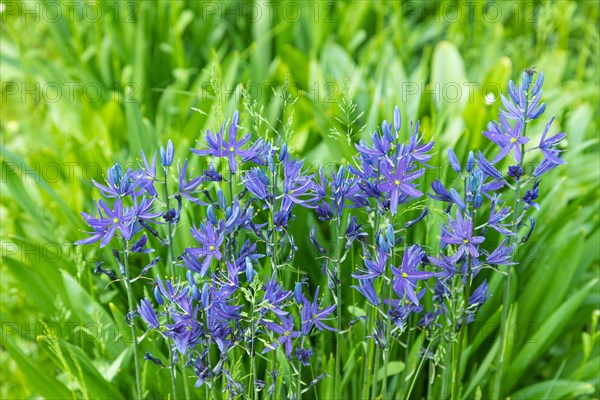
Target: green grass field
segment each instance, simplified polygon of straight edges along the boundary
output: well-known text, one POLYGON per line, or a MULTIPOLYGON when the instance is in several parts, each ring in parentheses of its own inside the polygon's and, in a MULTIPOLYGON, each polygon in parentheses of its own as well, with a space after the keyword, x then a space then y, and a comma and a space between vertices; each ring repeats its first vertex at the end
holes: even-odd
MULTIPOLYGON (((351 95, 357 107, 352 140, 368 137, 399 106, 406 121, 421 119, 421 131, 437 142, 433 165, 443 165, 449 146, 464 160, 470 148, 490 152, 493 146, 480 133, 498 113, 500 93, 506 93, 509 79, 519 80, 523 69, 534 66, 545 74, 544 100, 548 105, 545 116, 556 115, 555 125, 567 133, 566 164, 544 176, 540 189, 541 211, 534 213, 538 225, 527 247, 519 254, 512 289, 511 340, 504 366, 505 396, 514 399, 598 398, 600 394, 600 287, 598 282, 600 255, 600 165, 599 4, 595 1, 456 2, 376 1, 309 2, 95 1, 6 1, 0 2, 1 142, 2 174, 0 204, 2 254, 0 292, 2 398, 132 398, 134 378, 130 333, 123 320, 128 307, 124 289, 93 273, 96 258, 108 259, 109 249, 72 246, 86 228, 79 211, 90 211, 99 193, 90 180, 100 180, 114 162, 135 163, 141 149, 150 154, 172 138, 178 157, 184 158, 207 129, 215 129, 236 110, 241 110, 241 125, 251 131, 254 125, 244 107, 244 91, 272 126, 271 136, 287 136, 291 152, 311 165, 335 166, 352 160, 355 146, 331 131, 347 132, 339 102, 351 95)), ((463 398, 489 398, 502 301, 502 276, 490 274, 490 297, 478 315, 479 329, 464 352, 463 398)), ((344 394, 358 398, 362 387, 357 368, 363 361, 360 342, 342 350, 344 394)), ((170 390, 169 372, 142 361, 144 385, 150 398, 166 398, 170 390)), ((308 232, 314 224, 325 242, 329 226, 302 210, 293 227, 298 247, 310 247, 308 232)), ((311 285, 328 286, 312 253, 300 252, 293 263, 311 278, 311 285)), ((333 335, 326 335, 315 361, 320 371, 331 371, 335 356, 333 335)), ((333 379, 325 379, 305 395, 309 398, 333 398, 333 379)), ((204 397, 204 389, 193 389, 194 377, 180 380, 179 396, 204 397)), ((413 398, 433 398, 423 374, 412 393, 413 398)), ((344 312, 350 316, 354 290, 344 285, 344 312)), ((144 340, 141 349, 163 353, 161 341, 144 340)), ((400 398, 400 370, 390 381, 390 393, 400 398)), ((533 137, 540 137, 546 120, 532 123, 533 137)), ((430 243, 437 242, 439 232, 431 232, 430 243)), ((138 286, 138 298, 149 291, 138 286)))

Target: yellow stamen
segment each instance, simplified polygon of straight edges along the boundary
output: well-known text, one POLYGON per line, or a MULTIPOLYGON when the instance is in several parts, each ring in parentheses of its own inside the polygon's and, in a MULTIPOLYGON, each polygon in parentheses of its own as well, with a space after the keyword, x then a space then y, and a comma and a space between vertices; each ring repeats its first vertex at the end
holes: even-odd
POLYGON ((118 218, 114 218, 113 220, 113 224, 114 222, 115 224, 119 222, 119 219, 118 218))
POLYGON ((409 275, 405 272, 403 272, 402 275, 403 278, 407 278, 408 276, 409 275))
POLYGON ((235 148, 234 150, 234 147, 230 147, 229 150, 230 152, 234 152, 235 148))
POLYGON ((294 190, 290 190, 289 189, 288 194, 293 194, 294 192, 294 190))
POLYGON ((517 141, 517 139, 515 138, 511 138, 510 141, 512 143, 516 143, 517 141))
POLYGON ((292 333, 288 330, 285 331, 285 336, 290 336, 291 334, 292 333))
POLYGON ((399 185, 400 183, 400 181, 399 180, 395 180, 394 184, 395 182, 395 185, 399 185))
POLYGON ((211 245, 210 247, 209 245, 209 250, 211 251, 215 250, 215 247, 211 245))
POLYGON ((463 242, 465 244, 469 243, 469 240, 468 239, 464 239, 463 242))

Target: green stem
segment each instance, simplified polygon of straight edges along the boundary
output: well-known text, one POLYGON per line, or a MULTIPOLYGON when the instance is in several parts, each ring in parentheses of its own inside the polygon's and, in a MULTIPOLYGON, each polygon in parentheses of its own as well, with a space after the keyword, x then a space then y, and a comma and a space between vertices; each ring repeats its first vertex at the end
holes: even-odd
MULTIPOLYGON (((466 322, 467 315, 466 310, 468 306, 468 300, 470 295, 470 271, 467 281, 467 284, 464 285, 463 292, 463 301, 462 324, 457 345, 457 352, 453 372, 452 399, 456 400, 460 398, 461 381, 461 377, 460 373, 462 352, 465 338, 465 333, 467 329, 466 322)), ((471 257, 468 257, 469 269, 470 270, 470 265, 471 257)))
MULTIPOLYGON (((417 369, 414 373, 411 384, 409 388, 408 392, 405 398, 410 399, 411 394, 416 381, 420 371, 423 365, 426 358, 427 357, 421 357, 419 364, 417 367, 417 369)), ((432 343, 432 341, 430 340, 427 347, 425 351, 427 353, 432 343)), ((405 370, 407 368, 406 364, 405 366, 405 370)), ((431 373, 431 368, 430 371, 431 373)))
POLYGON ((376 346, 375 355, 375 364, 374 368, 370 373, 371 375, 375 377, 373 385, 373 389, 372 393, 375 397, 377 393, 378 381, 378 376, 379 362, 381 350, 379 346, 376 346))
POLYGON ((169 367, 171 378, 171 385, 172 395, 174 400, 177 399, 176 380, 176 371, 177 365, 173 363, 173 351, 168 342, 167 344, 168 348, 168 352, 170 363, 170 369, 169 367))
MULTIPOLYGON (((502 341, 501 350, 499 353, 498 366, 494 389, 494 398, 500 398, 502 378, 503 378, 503 367, 508 338, 508 315, 510 304, 510 286, 512 270, 509 264, 506 268, 506 274, 503 298, 501 329, 500 329, 502 341)), ((521 187, 521 178, 516 183, 513 210, 512 229, 514 250, 512 259, 515 261, 516 247, 518 244, 518 232, 519 206, 521 187)), ((526 102, 522 118, 523 128, 522 137, 526 136, 527 122, 527 114, 529 95, 526 93, 526 102)), ((521 159, 519 164, 522 170, 525 153, 523 144, 521 145, 521 159)))
MULTIPOLYGON (((413 336, 413 332, 410 328, 413 324, 414 319, 411 314, 409 317, 409 323, 407 324, 408 328, 407 339, 406 343, 407 343, 404 357, 405 359, 405 365, 404 370, 402 374, 402 380, 401 389, 402 395, 404 392, 404 381, 405 383, 409 372, 408 369, 411 353, 412 342, 413 336)), ((403 397, 409 398, 410 394, 406 396, 400 396, 403 397)))
MULTIPOLYGON (((172 228, 170 223, 167 223, 168 238, 169 258, 170 256, 169 263, 169 271, 172 279, 174 279, 175 274, 174 269, 174 252, 172 242, 172 228)), ((168 168, 165 168, 164 190, 165 202, 167 210, 171 209, 170 208, 170 202, 168 190, 168 168)))
MULTIPOLYGON (((379 351, 379 347, 375 348, 374 340, 372 339, 368 341, 367 362, 365 366, 363 381, 364 386, 363 389, 363 399, 369 398, 373 375, 377 373, 377 364, 374 373, 371 368, 373 365, 373 352, 375 349, 375 360, 378 365, 379 351)), ((374 330, 374 325, 377 313, 373 308, 369 307, 368 312, 368 320, 367 331, 369 335, 372 335, 374 330)), ((377 206, 377 199, 375 202, 375 220, 373 228, 373 245, 376 246, 377 234, 379 230, 380 218, 377 206)), ((372 393, 377 393, 376 389, 377 385, 377 376, 375 382, 375 387, 372 393)))
MULTIPOLYGON (((175 256, 174 258, 173 237, 172 227, 170 223, 171 222, 167 222, 167 244, 169 251, 169 257, 168 262, 171 279, 174 279, 175 275, 174 264, 175 256)), ((170 363, 170 367, 171 385, 172 395, 174 400, 177 398, 176 383, 176 371, 177 365, 173 363, 173 352, 170 345, 167 342, 170 363)), ((163 168, 165 173, 164 178, 164 187, 165 204, 168 211, 170 208, 170 202, 168 188, 168 167, 163 168)))
POLYGON ((298 400, 300 400, 302 396, 301 389, 302 379, 301 381, 302 369, 302 364, 299 360, 298 362, 298 370, 296 386, 297 393, 296 398, 298 400))
POLYGON ((337 313, 336 357, 335 368, 335 389, 337 398, 342 398, 341 377, 341 350, 340 346, 341 342, 341 338, 340 333, 342 329, 342 302, 341 279, 342 277, 340 267, 341 269, 340 256, 341 244, 339 239, 340 231, 340 216, 338 216, 336 220, 335 238, 336 246, 336 255, 335 264, 337 273, 336 277, 338 280, 336 287, 337 305, 336 309, 337 313))
MULTIPOLYGON (((382 390, 382 399, 385 400, 387 393, 387 377, 390 354, 391 349, 392 345, 391 338, 391 318, 387 315, 386 322, 386 340, 383 357, 384 357, 383 383, 382 390)), ((387 298, 389 302, 388 307, 391 307, 392 287, 391 279, 388 283, 388 293, 387 298)))
POLYGON ((250 381, 248 386, 249 390, 248 398, 252 392, 252 398, 252 399, 256 400, 258 397, 258 391, 255 383, 256 377, 256 370, 255 347, 255 325, 254 321, 255 307, 254 290, 253 293, 252 303, 251 332, 251 366, 250 381), (250 388, 254 389, 250 393, 250 388))
MULTIPOLYGON (((137 398, 143 398, 143 394, 141 382, 140 364, 135 321, 131 321, 131 328, 133 344, 135 369, 137 398)), ((134 311, 134 300, 132 290, 128 259, 129 251, 129 244, 127 240, 123 238, 124 256, 123 262, 125 271, 125 283, 128 301, 129 312, 134 311)))
MULTIPOLYGON (((371 380, 373 375, 373 371, 371 369, 373 361, 373 348, 374 344, 371 338, 368 342, 368 347, 365 360, 363 374, 363 392, 362 399, 368 399, 369 390, 371 385, 371 380)), ((367 334, 366 336, 372 334, 373 318, 373 309, 369 306, 367 313, 367 334)))

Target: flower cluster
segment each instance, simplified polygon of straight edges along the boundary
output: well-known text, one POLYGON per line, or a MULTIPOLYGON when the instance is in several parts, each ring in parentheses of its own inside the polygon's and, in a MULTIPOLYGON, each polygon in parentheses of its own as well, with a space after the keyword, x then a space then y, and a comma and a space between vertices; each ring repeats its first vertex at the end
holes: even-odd
MULTIPOLYGON (((559 156, 564 133, 551 134, 553 118, 548 122, 536 147, 527 135, 528 124, 542 115, 546 107, 541 101, 543 74, 534 83, 532 70, 525 71, 520 87, 510 81, 508 98, 503 97, 498 122, 491 122, 483 134, 500 148, 490 161, 483 152, 469 152, 466 160, 460 161, 452 149, 447 152, 449 166, 459 179, 457 187, 448 187, 437 178, 432 181, 430 194, 421 188, 435 155, 433 140, 427 141, 418 121, 403 129, 399 107, 394 108, 393 123, 383 122, 379 130, 355 144, 357 153, 353 162, 334 171, 307 171, 302 160, 293 157, 286 144, 265 137, 254 139, 249 131, 239 138, 240 117, 237 112, 215 132, 207 131, 200 149, 191 149, 191 156, 174 165, 176 151, 171 140, 149 160, 142 151, 139 167, 125 170, 117 163, 107 170, 106 184, 94 183, 105 199, 96 201, 96 215, 81 213, 91 230, 77 245, 100 242, 100 247, 112 246, 119 275, 98 265, 95 271, 125 282, 130 306, 128 318, 137 315, 167 343, 168 359, 148 353, 144 359, 171 368, 174 388, 177 369, 189 369, 197 377, 196 386, 225 391, 230 397, 263 390, 269 377, 272 381, 267 393, 271 395, 282 372, 297 374, 298 379, 285 378, 291 397, 302 392, 302 367, 313 366, 313 345, 329 330, 336 336, 336 360, 339 365, 340 336, 352 328, 357 320, 345 321, 343 296, 348 280, 365 301, 364 332, 369 340, 368 361, 373 343, 382 351, 386 371, 394 343, 401 342, 404 334, 419 329, 427 333, 426 357, 460 341, 456 337, 490 296, 483 268, 496 270, 516 264, 515 250, 530 237, 536 220, 530 219, 528 231, 521 233, 527 213, 538 205, 540 176, 564 162, 559 156), (315 226, 307 233, 328 284, 329 291, 315 287, 294 260, 298 250, 292 227, 298 208, 310 210, 324 229, 329 226, 330 249, 319 243, 315 226), (168 257, 151 259, 137 277, 156 271, 148 292, 154 295, 135 302, 129 258, 160 251, 163 246, 168 257), (440 233, 438 252, 427 243, 409 242, 412 230, 437 226, 440 233), (524 173, 524 159, 538 149, 542 158, 530 177, 524 173), (235 366, 241 352, 248 355, 253 365, 245 376, 235 366), (271 372, 260 375, 255 359, 262 354, 263 363, 271 372), (277 364, 276 352, 281 352, 289 362, 289 368, 277 364), (362 261, 348 267, 348 259, 356 252, 362 261), (514 191, 513 207, 504 201, 514 191), (208 166, 195 174, 199 161, 208 166)), ((306 391, 328 375, 322 373, 311 381, 306 391)), ((387 379, 383 379, 382 397, 386 395, 387 379)), ((135 322, 131 321, 133 334, 137 339, 135 322)), ((334 367, 338 381, 341 366, 334 367)))

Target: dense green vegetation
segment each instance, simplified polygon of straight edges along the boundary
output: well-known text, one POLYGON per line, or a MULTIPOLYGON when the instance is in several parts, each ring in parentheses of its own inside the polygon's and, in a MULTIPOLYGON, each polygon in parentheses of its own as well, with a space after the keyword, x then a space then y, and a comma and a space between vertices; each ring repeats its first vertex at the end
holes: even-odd
MULTIPOLYGON (((405 121, 421 119, 421 131, 437 142, 432 165, 446 164, 446 149, 452 146, 462 161, 469 149, 491 150, 492 146, 480 133, 498 113, 500 92, 505 92, 510 79, 520 79, 522 69, 534 66, 545 73, 544 96, 548 116, 556 115, 555 124, 568 133, 564 166, 549 173, 540 185, 541 211, 536 216, 538 228, 521 254, 512 285, 514 337, 505 362, 506 395, 512 398, 583 398, 600 396, 599 287, 599 127, 598 2, 589 1, 471 3, 439 2, 288 2, 224 3, 191 1, 87 2, 7 2, 1 3, 0 67, 2 76, 0 123, 2 157, 1 230, 2 258, 0 288, 2 398, 126 398, 132 395, 133 372, 129 331, 124 322, 127 305, 124 289, 93 273, 96 258, 105 257, 96 250, 72 246, 86 228, 78 212, 91 209, 98 192, 92 185, 116 161, 126 164, 138 158, 140 148, 149 154, 171 138, 176 144, 176 157, 185 155, 207 129, 215 129, 236 110, 253 101, 271 127, 269 134, 289 136, 290 151, 310 164, 348 163, 356 152, 345 136, 348 121, 353 121, 353 140, 368 136, 399 105, 405 121), (351 95, 357 105, 354 117, 345 115, 340 104, 351 95)), ((490 273, 490 297, 477 318, 481 328, 464 354, 464 398, 488 395, 496 354, 503 278, 490 273)), ((363 361, 362 345, 342 349, 345 393, 361 393, 360 380, 352 378, 363 361)), ((143 384, 155 398, 170 391, 169 371, 143 362, 143 384)), ((300 213, 293 232, 299 246, 309 248, 309 227, 317 225, 324 242, 330 233, 311 213, 300 213)), ((312 284, 328 285, 312 253, 299 253, 294 263, 310 275, 312 284)), ((318 355, 316 370, 332 372, 334 336, 318 355)), ((325 379, 307 396, 330 397, 333 379, 325 379)), ((413 396, 427 396, 425 375, 418 377, 413 396)), ((539 139, 546 120, 533 123, 532 136, 539 139)), ((160 344, 145 340, 142 347, 160 355, 160 344)), ((254 128, 247 112, 242 112, 241 127, 254 128)), ((400 386, 400 375, 390 383, 390 393, 400 386)), ((346 299, 353 299, 350 283, 343 288, 346 299)), ((439 232, 429 232, 430 244, 437 243, 439 232)))

